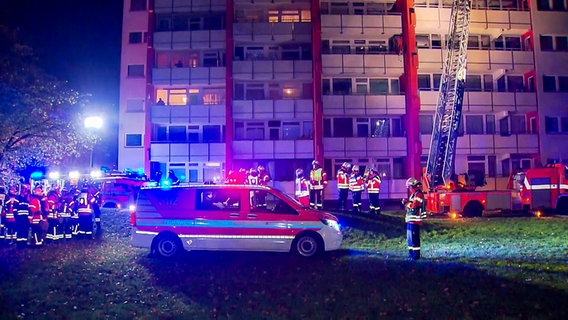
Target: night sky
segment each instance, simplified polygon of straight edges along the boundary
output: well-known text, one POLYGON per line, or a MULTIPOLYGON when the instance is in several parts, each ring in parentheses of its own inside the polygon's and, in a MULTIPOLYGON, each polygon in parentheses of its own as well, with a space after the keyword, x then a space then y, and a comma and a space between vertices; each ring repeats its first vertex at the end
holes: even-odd
POLYGON ((67 80, 73 88, 83 93, 92 93, 91 101, 94 107, 100 109, 105 118, 105 129, 102 135, 102 142, 98 144, 95 150, 95 164, 114 165, 117 161, 118 108, 120 55, 123 0, 0 0, 0 23, 18 30, 23 41, 32 47, 39 59, 40 66, 61 80, 67 80))

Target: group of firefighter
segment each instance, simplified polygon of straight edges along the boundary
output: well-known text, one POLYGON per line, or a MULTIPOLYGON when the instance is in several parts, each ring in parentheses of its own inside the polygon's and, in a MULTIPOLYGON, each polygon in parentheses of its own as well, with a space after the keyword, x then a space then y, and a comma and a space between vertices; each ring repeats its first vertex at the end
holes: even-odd
POLYGON ((63 239, 82 238, 93 238, 95 224, 98 232, 101 230, 100 191, 95 185, 87 185, 83 187, 73 186, 61 189, 57 184, 46 188, 42 185, 19 184, 8 187, 7 194, 2 194, 0 229, 0 243, 5 244, 16 244, 20 247, 30 246, 41 247, 45 241, 58 241, 63 239))
MULTIPOLYGON (((359 166, 344 162, 339 169, 336 176, 337 181, 338 197, 335 210, 339 211, 346 212, 349 193, 352 195, 352 214, 358 214, 362 213, 362 194, 366 189, 369 197, 369 213, 373 215, 380 215, 379 195, 381 183, 381 179, 379 174, 375 168, 368 167, 363 173, 359 171, 359 166)), ((323 209, 323 199, 324 191, 328 183, 327 179, 327 174, 318 161, 314 160, 308 177, 305 177, 302 169, 296 169, 296 189, 295 194, 298 200, 303 204, 318 209, 323 209)))

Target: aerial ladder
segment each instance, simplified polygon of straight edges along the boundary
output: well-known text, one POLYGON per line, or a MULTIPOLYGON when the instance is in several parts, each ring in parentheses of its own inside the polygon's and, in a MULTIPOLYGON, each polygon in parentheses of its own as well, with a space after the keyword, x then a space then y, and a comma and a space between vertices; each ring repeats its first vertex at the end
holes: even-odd
POLYGON ((437 101, 436 112, 434 118, 432 135, 425 174, 425 188, 430 191, 440 187, 449 188, 454 170, 455 158, 458 132, 462 115, 462 108, 466 76, 467 50, 471 5, 471 0, 455 0, 452 5, 449 30, 450 37, 447 42, 447 56, 444 64, 437 101))

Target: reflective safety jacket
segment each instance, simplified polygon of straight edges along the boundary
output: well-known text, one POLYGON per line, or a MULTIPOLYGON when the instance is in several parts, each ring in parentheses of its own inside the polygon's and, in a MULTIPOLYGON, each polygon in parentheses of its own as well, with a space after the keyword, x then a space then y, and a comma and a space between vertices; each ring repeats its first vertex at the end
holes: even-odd
POLYGON ((82 194, 81 195, 78 200, 77 211, 78 215, 81 216, 87 216, 93 214, 92 204, 93 205, 95 201, 95 199, 91 197, 93 196, 82 194))
POLYGON ((256 176, 250 175, 247 177, 246 184, 251 185, 258 185, 260 184, 260 180, 258 175, 256 176))
POLYGON ((349 189, 349 175, 343 169, 339 169, 337 173, 337 188, 340 189, 349 189))
POLYGON ((312 169, 310 172, 310 189, 313 190, 323 190, 324 188, 327 184, 327 175, 324 169, 322 168, 318 168, 316 169, 312 169))
POLYGON ((57 219, 58 217, 58 208, 57 208, 59 201, 59 197, 54 193, 50 193, 47 197, 48 208, 47 209, 48 212, 47 217, 49 219, 57 219))
POLYGON ((362 176, 358 173, 354 173, 350 175, 349 184, 349 190, 352 192, 359 192, 364 190, 364 185, 362 176))
POLYGON ((379 176, 377 175, 376 175, 371 178, 368 179, 366 183, 367 191, 369 194, 374 193, 379 193, 380 191, 381 180, 379 176))
POLYGON ((9 195, 7 199, 5 200, 4 205, 4 209, 2 212, 2 220, 4 221, 11 222, 15 222, 15 215, 17 214, 17 210, 19 203, 18 198, 14 195, 9 195))
POLYGON ((302 197, 309 197, 309 182, 303 177, 301 178, 297 178, 295 181, 295 195, 298 199, 302 197))
POLYGON ((32 225, 33 224, 38 224, 43 220, 42 203, 42 198, 41 198, 37 196, 32 196, 29 205, 29 211, 32 225))
POLYGON ((267 186, 270 181, 271 181, 271 177, 270 176, 266 170, 262 170, 264 171, 259 172, 259 184, 263 186, 267 186))
POLYGON ((412 224, 417 224, 422 225, 422 219, 424 210, 425 200, 424 196, 421 190, 416 190, 409 198, 405 205, 407 211, 405 219, 406 222, 412 224))

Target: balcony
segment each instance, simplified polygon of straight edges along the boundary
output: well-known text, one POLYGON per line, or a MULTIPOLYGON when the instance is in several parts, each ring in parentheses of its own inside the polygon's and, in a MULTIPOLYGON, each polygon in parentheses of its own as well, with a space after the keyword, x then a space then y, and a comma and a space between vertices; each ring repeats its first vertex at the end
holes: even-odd
MULTIPOLYGON (((514 51, 492 50, 468 50, 467 57, 468 57, 467 64, 468 73, 486 73, 497 70, 509 70, 518 73, 523 73, 534 69, 533 55, 533 51, 514 51)), ((418 49, 420 72, 432 71, 442 73, 443 60, 445 62, 445 51, 438 49, 418 49)))
POLYGON ((244 141, 233 141, 233 159, 292 159, 297 158, 301 159, 312 158, 314 157, 313 146, 313 140, 255 140, 253 141, 248 140, 244 141))
POLYGON ((154 0, 154 11, 157 13, 189 12, 200 12, 221 11, 225 11, 226 5, 226 0, 192 0, 194 1, 187 0, 183 1, 165 0, 154 0))
MULTIPOLYGON (((536 92, 465 92, 462 111, 476 113, 489 113, 514 112, 524 114, 537 111, 536 92)), ((436 107, 438 91, 420 91, 421 111, 435 111, 436 107)))
POLYGON ((196 67, 194 68, 154 68, 152 72, 152 83, 155 84, 174 85, 178 84, 182 85, 195 84, 225 84, 225 74, 226 70, 225 67, 196 67))
POLYGON ((233 23, 233 37, 235 42, 275 43, 288 42, 311 42, 311 23, 302 22, 290 23, 251 22, 233 23))
POLYGON ((233 78, 236 80, 307 80, 312 81, 312 62, 309 60, 248 60, 244 61, 233 61, 233 78))
POLYGON ((225 143, 165 143, 151 142, 150 161, 155 161, 164 163, 171 162, 225 162, 225 143))
POLYGON ((180 106, 171 106, 155 105, 151 106, 151 123, 164 124, 174 124, 178 123, 183 124, 194 123, 225 124, 225 107, 224 103, 219 105, 202 105, 180 106))
POLYGON ((363 158, 374 157, 402 157, 407 156, 407 141, 406 137, 348 137, 346 138, 323 138, 324 150, 325 157, 338 158, 350 158, 359 157, 363 158))
MULTIPOLYGON (((498 154, 506 154, 510 153, 517 154, 530 154, 539 152, 538 135, 534 134, 512 134, 507 136, 495 135, 466 135, 458 137, 456 154, 461 155, 475 155, 498 154)), ((422 154, 428 155, 431 139, 431 135, 422 134, 422 154)))
POLYGON ((402 26, 401 17, 399 14, 395 15, 344 15, 335 14, 331 15, 321 15, 321 22, 322 38, 331 37, 343 36, 349 39, 352 38, 360 38, 375 37, 378 35, 386 35, 388 36, 402 33, 402 26))
POLYGON ((326 76, 379 76, 400 77, 404 72, 404 63, 401 55, 387 54, 380 55, 370 54, 330 54, 326 55, 322 55, 322 74, 326 76))
POLYGON ((202 49, 225 49, 226 37, 226 30, 197 30, 195 31, 167 31, 155 32, 153 35, 153 45, 155 49, 162 50, 173 50, 202 49))
POLYGON ((323 113, 327 116, 337 115, 354 116, 368 116, 388 114, 395 115, 406 114, 405 96, 401 94, 399 95, 322 95, 323 113))
POLYGON ((233 118, 241 120, 254 119, 264 119, 268 120, 277 119, 286 119, 309 120, 313 120, 313 100, 235 100, 233 103, 233 118))
MULTIPOLYGON (((531 29, 530 24, 530 12, 526 11, 502 10, 471 10, 469 30, 471 34, 477 33, 482 34, 490 34, 494 37, 497 37, 504 33, 520 35, 531 29)), ((427 8, 417 7, 415 9, 417 22, 416 29, 416 33, 428 32, 432 33, 445 34, 448 32, 449 20, 451 12, 451 8, 427 8)))

